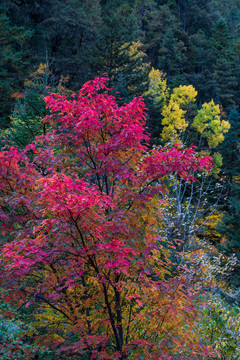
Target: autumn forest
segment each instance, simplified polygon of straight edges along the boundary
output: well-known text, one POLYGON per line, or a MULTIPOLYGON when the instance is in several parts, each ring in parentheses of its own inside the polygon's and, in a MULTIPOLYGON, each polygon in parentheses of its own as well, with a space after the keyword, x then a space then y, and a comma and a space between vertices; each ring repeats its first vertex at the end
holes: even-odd
POLYGON ((1 0, 0 5, 0 286, 0 360, 27 360, 108 360, 211 360, 240 360, 240 0, 42 0, 1 0))

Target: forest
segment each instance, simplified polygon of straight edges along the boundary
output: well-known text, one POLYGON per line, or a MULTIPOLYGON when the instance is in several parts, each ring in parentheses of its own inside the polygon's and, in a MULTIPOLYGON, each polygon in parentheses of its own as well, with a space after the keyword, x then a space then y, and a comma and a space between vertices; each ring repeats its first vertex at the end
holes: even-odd
POLYGON ((1 0, 0 5, 0 285, 0 360, 27 360, 108 360, 211 360, 240 360, 240 0, 1 0))

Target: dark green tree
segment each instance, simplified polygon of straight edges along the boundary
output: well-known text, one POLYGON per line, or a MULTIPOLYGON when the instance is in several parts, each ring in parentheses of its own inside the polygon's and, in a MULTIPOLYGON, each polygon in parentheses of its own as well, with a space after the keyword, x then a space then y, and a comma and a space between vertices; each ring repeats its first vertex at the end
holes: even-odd
POLYGON ((109 77, 111 87, 114 87, 115 95, 117 92, 117 97, 122 99, 123 102, 130 100, 133 96, 142 95, 147 88, 148 84, 148 74, 151 67, 147 64, 146 55, 142 49, 142 44, 138 41, 139 33, 138 22, 133 10, 128 4, 124 4, 113 10, 109 16, 109 12, 103 16, 103 25, 101 31, 98 36, 95 47, 92 53, 92 59, 91 63, 92 71, 92 77, 96 75, 105 74, 109 77))
POLYGON ((21 148, 32 142, 36 136, 46 134, 47 130, 47 126, 42 120, 48 113, 44 99, 50 92, 57 91, 61 93, 70 93, 64 86, 64 82, 68 80, 63 77, 58 83, 46 64, 40 64, 39 68, 29 76, 24 83, 25 87, 24 91, 17 97, 14 110, 11 116, 11 124, 9 128, 2 130, 1 134, 2 144, 4 145, 6 141, 21 148))
POLYGON ((213 35, 211 39, 212 45, 215 48, 216 54, 221 55, 222 50, 223 51, 227 51, 229 48, 231 43, 232 37, 230 33, 227 25, 225 20, 222 18, 220 18, 215 25, 213 29, 213 35))
POLYGON ((225 112, 228 112, 232 108, 236 106, 236 99, 237 101, 236 93, 238 86, 238 82, 236 74, 236 70, 235 65, 233 60, 227 56, 223 56, 218 58, 215 64, 214 69, 213 76, 215 83, 215 100, 222 105, 225 112))
POLYGON ((215 95, 214 100, 222 105, 224 111, 229 112, 232 108, 236 106, 236 93, 238 85, 235 60, 234 55, 234 44, 233 39, 231 35, 225 20, 220 19, 216 24, 213 30, 213 35, 211 39, 212 50, 210 59, 212 63, 212 69, 213 77, 215 85, 215 95))
POLYGON ((33 30, 33 36, 31 40, 31 61, 35 66, 41 63, 47 63, 56 76, 69 75, 71 86, 77 89, 89 78, 89 67, 86 60, 89 57, 88 52, 96 38, 96 30, 97 26, 92 25, 97 19, 97 11, 92 7, 91 10, 86 2, 73 0, 58 0, 54 1, 44 0, 22 0, 18 1, 10 0, 3 0, 9 2, 11 6, 11 17, 13 22, 17 24, 25 24, 28 28, 33 30))
MULTIPOLYGON (((101 7, 100 0, 83 0, 82 3, 83 8, 87 18, 89 21, 91 25, 95 30, 97 32, 101 29, 102 25, 102 11, 101 7)), ((72 0, 71 2, 74 6, 74 7, 80 2, 77 0, 72 0)))
POLYGON ((156 6, 151 8, 145 17, 145 45, 146 51, 154 68, 161 69, 167 76, 170 87, 174 87, 187 82, 186 78, 186 74, 193 71, 193 65, 194 67, 193 58, 194 55, 192 46, 190 42, 188 34, 184 30, 181 23, 180 23, 175 9, 172 5, 173 2, 169 1, 167 4, 156 6))
POLYGON ((212 18, 216 20, 218 18, 224 18, 232 34, 235 32, 237 27, 238 27, 240 20, 240 4, 239 0, 228 0, 227 3, 221 0, 210 0, 209 2, 208 9, 209 13, 212 18))
POLYGON ((228 119, 230 123, 231 127, 229 131, 225 136, 225 139, 221 146, 219 150, 221 152, 223 159, 223 165, 222 169, 226 174, 231 183, 237 175, 238 177, 240 173, 239 164, 240 166, 240 154, 239 150, 240 142, 240 116, 238 111, 234 107, 230 113, 228 119))
POLYGON ((226 210, 222 218, 221 222, 217 225, 216 229, 223 237, 221 242, 218 247, 227 257, 231 256, 235 254, 237 260, 233 271, 229 272, 228 281, 231 286, 235 288, 240 287, 240 185, 237 181, 232 183, 231 188, 231 195, 228 202, 226 210))
POLYGON ((10 122, 9 117, 14 101, 12 94, 20 90, 21 90, 26 73, 29 66, 29 53, 28 48, 29 40, 32 36, 32 32, 25 29, 11 24, 8 14, 8 8, 0 5, 0 54, 1 52, 0 61, 0 128, 4 128, 8 126, 10 122))
POLYGON ((213 24, 213 20, 211 12, 209 10, 209 6, 210 0, 200 0, 202 1, 194 0, 189 1, 183 0, 185 1, 181 0, 181 1, 186 3, 185 8, 186 18, 185 22, 186 22, 185 28, 189 35, 191 35, 196 34, 199 30, 203 31, 207 38, 211 35, 211 31, 213 24))

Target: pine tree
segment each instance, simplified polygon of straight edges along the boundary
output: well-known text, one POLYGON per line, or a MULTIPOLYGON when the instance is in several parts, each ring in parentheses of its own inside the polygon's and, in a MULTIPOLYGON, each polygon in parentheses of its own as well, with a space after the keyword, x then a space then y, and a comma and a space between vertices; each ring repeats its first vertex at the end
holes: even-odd
POLYGON ((229 32, 228 27, 224 19, 220 18, 215 25, 214 29, 213 30, 213 35, 211 40, 212 42, 212 44, 216 50, 216 51, 220 55, 222 50, 227 50, 229 47, 232 37, 229 32))
MULTIPOLYGON (((53 1, 45 0, 26 0, 14 2, 11 9, 14 23, 27 24, 28 28, 33 29, 33 34, 31 42, 31 61, 37 67, 39 63, 48 63, 55 75, 59 77, 62 75, 66 76, 69 75, 72 88, 78 88, 85 80, 89 78, 89 67, 86 59, 89 59, 89 51, 96 38, 97 26, 94 26, 93 21, 98 22, 102 20, 96 18, 100 15, 97 8, 97 1, 90 4, 86 1, 70 0, 66 1, 60 0, 53 1)), ((12 0, 3 0, 8 1, 12 2, 12 0)))
POLYGON ((171 87, 175 87, 180 85, 186 83, 186 78, 185 74, 189 72, 191 67, 192 47, 189 41, 188 35, 182 28, 177 17, 171 7, 171 1, 170 3, 156 7, 152 7, 145 17, 145 47, 148 55, 154 68, 160 69, 166 74, 171 87))
POLYGON ((69 79, 62 77, 61 78, 57 85, 57 83, 47 64, 40 64, 39 68, 34 72, 30 74, 30 75, 24 83, 25 88, 22 93, 18 93, 17 96, 14 110, 11 116, 11 124, 9 128, 2 131, 0 137, 3 141, 3 146, 7 142, 11 142, 11 145, 16 145, 21 148, 32 142, 36 136, 46 134, 48 128, 43 119, 48 113, 44 99, 49 93, 56 91, 66 94, 70 92, 64 87, 64 83, 69 79))
POLYGON ((221 251, 228 257, 235 254, 237 261, 234 271, 230 272, 228 279, 232 287, 239 287, 240 283, 240 185, 238 181, 232 183, 231 188, 231 196, 228 202, 226 211, 223 216, 221 221, 216 228, 219 233, 222 234, 223 238, 222 242, 218 246, 221 251))
POLYGON ((215 81, 216 85, 216 100, 223 106, 224 111, 228 111, 232 108, 236 106, 236 93, 238 85, 235 66, 234 62, 227 56, 223 56, 218 58, 215 64, 214 69, 213 77, 215 81))
POLYGON ((140 41, 136 41, 138 37, 137 33, 138 29, 137 19, 134 14, 132 9, 126 4, 115 9, 114 13, 108 14, 103 16, 103 26, 97 40, 95 48, 92 53, 91 67, 94 75, 106 74, 110 80, 111 87, 114 87, 114 94, 117 93, 117 97, 122 99, 123 102, 128 101, 134 96, 141 95, 147 90, 148 82, 148 74, 150 70, 150 66, 146 61, 146 55, 142 49, 142 45, 140 41))
MULTIPOLYGON (((101 9, 100 0, 83 0, 83 8, 87 18, 92 26, 97 32, 101 29, 102 25, 102 20, 101 9)), ((74 3, 79 2, 77 1, 72 0, 72 3, 75 5, 74 3)))
POLYGON ((236 68, 234 56, 233 51, 234 50, 233 43, 233 39, 229 31, 228 27, 226 23, 222 18, 216 24, 213 30, 213 35, 211 41, 213 47, 212 56, 212 61, 213 65, 212 69, 213 73, 213 79, 215 83, 215 101, 221 104, 224 110, 225 111, 229 111, 236 106, 236 92, 238 83, 236 73, 236 68))
POLYGON ((22 27, 18 27, 11 24, 8 15, 8 8, 0 5, 0 54, 1 52, 0 61, 0 128, 4 128, 8 126, 10 122, 9 117, 14 101, 14 99, 11 95, 21 89, 23 81, 27 68, 29 65, 28 59, 29 57, 29 53, 27 49, 27 44, 32 35, 32 32, 26 30, 22 27))
POLYGON ((231 127, 229 131, 225 136, 225 140, 221 146, 220 151, 223 157, 223 171, 227 174, 228 178, 232 183, 234 177, 239 176, 239 171, 240 157, 239 146, 240 124, 240 116, 238 111, 234 107, 231 111, 229 115, 229 120, 231 127))

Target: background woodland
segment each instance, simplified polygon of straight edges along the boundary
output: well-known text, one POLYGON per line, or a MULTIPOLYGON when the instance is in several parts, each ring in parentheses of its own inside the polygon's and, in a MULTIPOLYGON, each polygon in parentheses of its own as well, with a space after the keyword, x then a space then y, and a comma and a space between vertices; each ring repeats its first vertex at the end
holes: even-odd
POLYGON ((147 359, 213 359, 232 360, 240 358, 240 143, 240 0, 200 0, 2 0, 0 6, 0 135, 1 141, 0 174, 1 276, 0 301, 0 359, 147 359), (87 212, 80 222, 73 199, 86 205, 87 212), (79 249, 85 253, 81 267, 74 257, 79 249), (71 199, 54 202, 62 193, 71 199), (50 260, 45 264, 45 248, 50 260), (155 319, 161 319, 161 329, 156 324, 155 319), (65 239, 71 239, 71 246, 66 246, 65 239), (84 122, 88 116, 91 126, 84 122), (118 296, 125 293, 122 301, 118 296), (126 256, 126 263, 120 262, 126 256))

